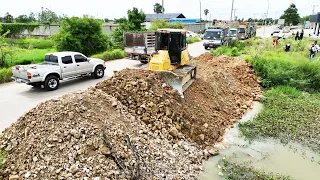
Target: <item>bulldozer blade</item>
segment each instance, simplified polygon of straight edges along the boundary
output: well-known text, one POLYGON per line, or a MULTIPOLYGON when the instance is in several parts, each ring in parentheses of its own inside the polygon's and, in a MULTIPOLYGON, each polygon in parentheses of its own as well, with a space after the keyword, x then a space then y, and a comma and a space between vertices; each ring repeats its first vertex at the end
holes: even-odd
POLYGON ((183 93, 194 81, 196 77, 196 66, 186 65, 179 68, 174 71, 155 71, 158 75, 161 80, 172 87, 173 88, 177 90, 182 97, 183 98, 184 97, 183 93))

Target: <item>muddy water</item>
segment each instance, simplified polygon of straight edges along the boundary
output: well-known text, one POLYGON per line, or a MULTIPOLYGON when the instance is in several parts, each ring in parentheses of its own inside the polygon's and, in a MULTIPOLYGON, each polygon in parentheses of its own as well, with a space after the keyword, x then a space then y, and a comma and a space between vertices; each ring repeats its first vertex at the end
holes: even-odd
MULTIPOLYGON (((204 168, 204 172, 200 173, 199 180, 218 180, 224 178, 218 174, 222 171, 218 167, 219 160, 226 156, 229 161, 239 164, 244 164, 269 173, 280 174, 287 176, 290 176, 295 179, 308 180, 315 180, 320 179, 320 155, 314 153, 309 149, 298 144, 292 143, 285 146, 281 144, 276 140, 272 139, 266 139, 258 141, 253 141, 251 144, 242 137, 240 137, 238 125, 237 127, 226 131, 223 142, 216 145, 217 148, 220 149, 220 155, 212 158, 205 162, 204 168)), ((263 108, 260 103, 255 103, 253 107, 255 107, 239 122, 243 122, 254 119, 256 116, 263 108)))

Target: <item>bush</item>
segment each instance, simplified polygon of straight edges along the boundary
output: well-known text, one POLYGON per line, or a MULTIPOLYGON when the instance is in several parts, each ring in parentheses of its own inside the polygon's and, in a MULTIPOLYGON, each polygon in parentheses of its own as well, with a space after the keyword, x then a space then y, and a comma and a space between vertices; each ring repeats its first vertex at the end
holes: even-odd
POLYGON ((267 52, 257 57, 245 58, 250 63, 251 63, 257 75, 262 78, 262 86, 265 88, 270 88, 276 86, 282 85, 286 85, 294 87, 300 90, 311 91, 319 91, 320 85, 320 80, 319 82, 320 74, 320 62, 311 62, 301 54, 295 53, 291 54, 271 53, 267 52))
POLYGON ((92 56, 93 58, 97 58, 102 59, 106 61, 110 60, 119 59, 126 57, 126 53, 123 50, 119 49, 115 49, 111 51, 107 51, 103 53, 97 54, 92 56))
POLYGON ((163 28, 167 28, 180 29, 184 29, 184 25, 181 23, 170 23, 164 20, 154 20, 153 22, 152 20, 151 27, 148 29, 153 30, 157 30, 163 28))
POLYGON ((198 42, 200 42, 200 41, 199 37, 189 37, 188 39, 187 37, 187 42, 190 44, 198 42))
POLYGON ((217 56, 223 55, 232 56, 238 56, 242 54, 242 52, 236 47, 231 48, 226 46, 221 46, 214 50, 214 49, 211 50, 211 54, 212 53, 217 56))
POLYGON ((1 68, 0 71, 0 83, 3 83, 11 81, 12 72, 11 68, 1 68))
POLYGON ((88 56, 104 51, 111 47, 111 43, 109 37, 103 34, 102 29, 102 22, 98 20, 92 18, 86 17, 81 18, 77 17, 73 17, 71 18, 67 18, 62 21, 61 25, 57 34, 53 36, 53 39, 56 43, 58 51, 73 51, 80 52, 88 56))

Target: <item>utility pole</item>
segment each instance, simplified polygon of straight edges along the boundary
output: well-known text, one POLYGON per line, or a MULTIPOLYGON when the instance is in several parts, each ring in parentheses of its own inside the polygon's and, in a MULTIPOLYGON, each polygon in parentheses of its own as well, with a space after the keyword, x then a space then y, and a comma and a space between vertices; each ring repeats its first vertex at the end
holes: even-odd
POLYGON ((233 14, 234 0, 232 0, 232 4, 231 13, 230 22, 231 24, 233 14))
MULTIPOLYGON (((265 22, 267 25, 267 21, 269 10, 270 4, 269 0, 267 0, 268 2, 268 7, 266 15, 266 22, 265 22)), ((265 27, 264 25, 264 30, 263 34, 265 34, 265 27)))
POLYGON ((313 9, 312 11, 312 15, 316 14, 315 13, 315 8, 319 5, 312 5, 313 9))
POLYGON ((162 14, 164 14, 164 0, 162 0, 162 14))
POLYGON ((200 22, 201 24, 202 17, 202 13, 201 0, 199 0, 200 6, 200 22))
POLYGON ((236 11, 239 10, 235 8, 233 11, 234 11, 234 21, 236 21, 236 11))

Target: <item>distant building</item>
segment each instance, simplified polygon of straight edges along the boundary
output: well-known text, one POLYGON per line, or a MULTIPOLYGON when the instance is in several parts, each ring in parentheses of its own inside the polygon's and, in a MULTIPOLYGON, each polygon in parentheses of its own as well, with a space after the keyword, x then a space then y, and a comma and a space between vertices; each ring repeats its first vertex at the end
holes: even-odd
POLYGON ((169 21, 170 19, 179 18, 187 18, 181 13, 165 13, 163 14, 146 14, 146 18, 145 20, 146 22, 150 22, 154 20, 162 20, 169 21))
POLYGON ((314 15, 311 15, 310 18, 310 23, 312 23, 312 25, 310 25, 314 28, 312 28, 313 30, 313 34, 318 35, 320 35, 320 12, 314 15))
POLYGON ((196 19, 192 19, 182 18, 172 18, 174 19, 170 19, 169 22, 172 23, 179 22, 185 24, 196 23, 200 20, 196 19))

